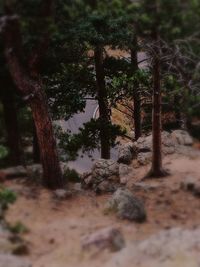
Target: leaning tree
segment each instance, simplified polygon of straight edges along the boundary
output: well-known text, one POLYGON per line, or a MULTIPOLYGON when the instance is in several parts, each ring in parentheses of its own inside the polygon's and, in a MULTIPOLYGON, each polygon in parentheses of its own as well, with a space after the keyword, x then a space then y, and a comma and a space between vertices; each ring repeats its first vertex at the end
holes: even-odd
MULTIPOLYGON (((47 50, 50 38, 50 29, 53 24, 52 14, 53 12, 53 1, 49 0, 44 0, 41 4, 42 7, 40 13, 36 16, 41 18, 37 22, 36 17, 33 20, 35 29, 41 33, 39 40, 33 48, 32 46, 29 55, 25 54, 23 44, 22 18, 16 14, 11 1, 5 1, 4 5, 5 15, 1 17, 1 28, 3 37, 5 56, 9 71, 18 91, 31 109, 37 135, 40 151, 41 161, 43 168, 43 181, 46 186, 52 189, 63 187, 63 180, 58 157, 58 153, 56 147, 56 142, 53 131, 52 122, 49 112, 46 95, 44 90, 45 86, 40 75, 40 68, 46 50, 47 50)), ((28 25, 25 22, 24 25, 28 25)))

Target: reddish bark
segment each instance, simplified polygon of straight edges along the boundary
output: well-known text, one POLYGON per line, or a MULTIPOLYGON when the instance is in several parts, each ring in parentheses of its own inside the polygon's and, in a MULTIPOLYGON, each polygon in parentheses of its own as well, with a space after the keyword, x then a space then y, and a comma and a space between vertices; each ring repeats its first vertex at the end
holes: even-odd
POLYGON ((160 38, 158 29, 159 21, 159 2, 156 0, 154 0, 147 4, 147 9, 149 13, 154 14, 156 19, 152 28, 151 38, 152 40, 151 46, 152 46, 151 54, 152 58, 152 65, 153 87, 153 93, 152 100, 153 104, 152 111, 152 151, 152 164, 150 172, 147 174, 146 178, 153 177, 165 177, 168 173, 163 169, 162 162, 162 145, 161 134, 162 130, 161 113, 161 107, 162 103, 161 96, 161 56, 160 52, 161 48, 160 38))
POLYGON ((151 169, 148 175, 148 177, 163 177, 167 175, 167 172, 163 169, 162 164, 162 145, 161 134, 162 130, 161 115, 161 84, 160 63, 160 42, 158 32, 155 30, 152 35, 153 39, 153 44, 154 48, 153 59, 153 97, 152 102, 153 100, 152 119, 152 139, 153 137, 152 144, 153 153, 152 158, 152 164, 151 169))
POLYGON ((39 163, 41 162, 40 157, 40 153, 38 141, 36 130, 34 122, 33 123, 33 159, 34 163, 39 163))
POLYGON ((153 70, 153 100, 152 121, 152 127, 153 147, 152 165, 151 174, 153 176, 158 177, 162 176, 163 171, 162 168, 162 156, 161 135, 161 93, 160 72, 160 63, 159 54, 156 53, 154 57, 153 70))
POLYGON ((9 70, 12 77, 19 91, 23 96, 26 101, 31 108, 34 121, 36 129, 38 141, 40 149, 41 161, 43 168, 44 184, 48 187, 52 189, 59 188, 63 187, 63 179, 60 168, 59 163, 58 155, 56 147, 56 142, 54 136, 51 118, 49 114, 48 109, 47 101, 42 82, 38 74, 33 76, 33 71, 26 67, 24 61, 22 64, 22 56, 20 27, 18 18, 15 16, 6 16, 5 19, 4 36, 5 50, 5 54, 9 70))

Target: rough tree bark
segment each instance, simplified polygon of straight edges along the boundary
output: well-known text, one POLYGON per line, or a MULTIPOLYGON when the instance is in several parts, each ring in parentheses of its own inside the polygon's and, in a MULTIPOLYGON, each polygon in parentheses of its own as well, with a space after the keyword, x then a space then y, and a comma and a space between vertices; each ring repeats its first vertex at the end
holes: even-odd
POLYGON ((5 87, 1 92, 1 98, 3 106, 4 116, 5 125, 6 131, 6 135, 7 141, 6 139, 7 146, 9 150, 9 160, 10 164, 15 165, 20 165, 22 162, 22 152, 20 148, 20 135, 18 126, 18 122, 17 113, 14 100, 13 91, 5 83, 5 87))
POLYGON ((152 139, 153 145, 152 143, 153 152, 152 161, 152 165, 150 173, 150 176, 153 176, 158 177, 163 176, 162 161, 162 156, 161 135, 161 93, 160 72, 160 62, 159 53, 158 49, 155 49, 153 61, 153 100, 152 121, 152 135, 153 141, 152 139))
MULTIPOLYGON (((158 23, 156 23, 152 32, 152 43, 153 53, 152 57, 153 64, 152 68, 153 68, 152 74, 153 78, 153 96, 152 101, 153 103, 152 112, 152 164, 151 169, 147 176, 148 177, 163 177, 167 175, 168 173, 163 169, 162 162, 162 145, 161 134, 162 130, 161 113, 161 107, 162 103, 161 96, 161 68, 160 63, 161 59, 160 50, 161 48, 159 32, 158 33, 157 27, 158 23)), ((153 9, 155 14, 158 14, 158 4, 156 0, 154 0, 154 5, 153 9)))
POLYGON ((34 122, 33 123, 33 159, 34 163, 39 163, 41 162, 40 157, 40 151, 38 141, 36 129, 34 122))
MULTIPOLYGON (((40 151, 41 158, 41 162, 43 166, 43 179, 44 185, 51 189, 62 188, 63 186, 63 179, 59 162, 53 130, 52 123, 48 110, 48 106, 43 84, 38 74, 33 75, 33 69, 35 69, 36 64, 33 64, 32 70, 22 62, 23 55, 21 46, 22 44, 21 39, 20 26, 18 17, 14 15, 8 15, 3 18, 4 22, 4 34, 5 54, 7 62, 8 67, 11 75, 18 89, 23 96, 27 103, 31 108, 34 121, 36 129, 37 135, 40 151)), ((33 58, 37 58, 37 48, 36 51, 33 58)), ((29 61, 33 62, 32 60, 29 61)))
POLYGON ((96 75, 97 95, 99 107, 99 117, 101 126, 100 127, 100 133, 101 153, 101 158, 108 159, 110 159, 110 144, 109 133, 107 130, 107 128, 110 122, 110 117, 107 98, 107 94, 105 84, 105 77, 103 63, 103 47, 101 46, 96 46, 94 53, 95 63, 96 75))
MULTIPOLYGON (((141 102, 139 89, 139 85, 137 83, 133 89, 133 100, 134 108, 133 115, 135 131, 135 140, 137 140, 141 135, 141 102)), ((138 37, 134 36, 133 41, 133 47, 131 50, 131 62, 133 74, 137 72, 139 68, 138 66, 137 53, 137 46, 138 46, 137 42, 137 38, 138 37)))

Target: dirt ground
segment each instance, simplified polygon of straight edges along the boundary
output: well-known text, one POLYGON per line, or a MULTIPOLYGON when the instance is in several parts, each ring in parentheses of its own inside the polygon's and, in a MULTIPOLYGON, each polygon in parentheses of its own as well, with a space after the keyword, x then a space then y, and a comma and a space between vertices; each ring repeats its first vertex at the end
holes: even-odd
MULTIPOLYGON (((164 229, 180 226, 184 228, 193 228, 199 226, 200 212, 200 199, 187 192, 180 189, 180 183, 184 177, 189 176, 198 178, 200 175, 200 156, 192 157, 180 155, 171 155, 164 158, 164 166, 170 171, 171 175, 163 179, 151 180, 145 182, 152 185, 152 190, 142 190, 134 191, 134 194, 138 196, 144 201, 148 217, 147 222, 140 224, 117 219, 115 215, 103 215, 103 206, 110 195, 97 196, 89 191, 82 191, 74 195, 71 199, 61 202, 52 198, 52 194, 46 190, 42 189, 30 188, 26 186, 18 181, 7 181, 6 185, 14 189, 18 192, 18 198, 16 202, 9 210, 7 215, 7 219, 12 225, 20 220, 30 231, 22 236, 28 243, 30 254, 28 257, 31 261, 34 267, 72 267, 85 266, 90 267, 102 266, 111 256, 111 252, 105 251, 93 256, 83 252, 81 248, 81 237, 102 228, 109 226, 115 226, 121 229, 126 241, 144 240, 152 234, 164 229)), ((128 186, 131 190, 135 182, 141 180, 149 169, 149 165, 135 169, 132 180, 128 182, 128 186)))

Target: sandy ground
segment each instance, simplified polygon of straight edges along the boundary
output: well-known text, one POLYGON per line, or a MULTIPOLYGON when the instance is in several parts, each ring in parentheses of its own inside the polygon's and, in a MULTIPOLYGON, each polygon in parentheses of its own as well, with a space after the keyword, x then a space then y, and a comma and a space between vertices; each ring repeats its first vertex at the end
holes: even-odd
MULTIPOLYGON (((142 240, 163 229, 167 229, 178 226, 185 228, 193 228, 199 225, 200 213, 200 199, 187 192, 180 190, 180 183, 183 178, 187 176, 200 177, 200 157, 189 157, 178 155, 165 157, 164 162, 165 167, 170 170, 171 175, 163 179, 152 180, 147 182, 157 187, 153 190, 135 192, 136 195, 143 199, 147 210, 148 218, 147 222, 142 224, 138 224, 126 221, 121 221, 113 215, 103 215, 103 206, 110 195, 96 196, 90 191, 84 191, 75 195, 69 200, 63 202, 59 202, 52 198, 52 194, 46 190, 30 188, 26 187, 18 181, 12 181, 5 183, 19 192, 18 201, 8 210, 7 219, 12 225, 19 221, 28 227, 29 233, 23 234, 24 239, 28 241, 30 252, 29 258, 33 264, 33 267, 71 267, 82 266, 93 267, 100 266, 111 257, 111 252, 105 251, 92 256, 82 252, 80 240, 82 236, 96 231, 107 226, 115 226, 120 228, 124 236, 126 241, 142 240)), ((150 166, 147 166, 135 169, 132 179, 128 185, 130 189, 133 183, 140 180, 148 170, 150 166)))

